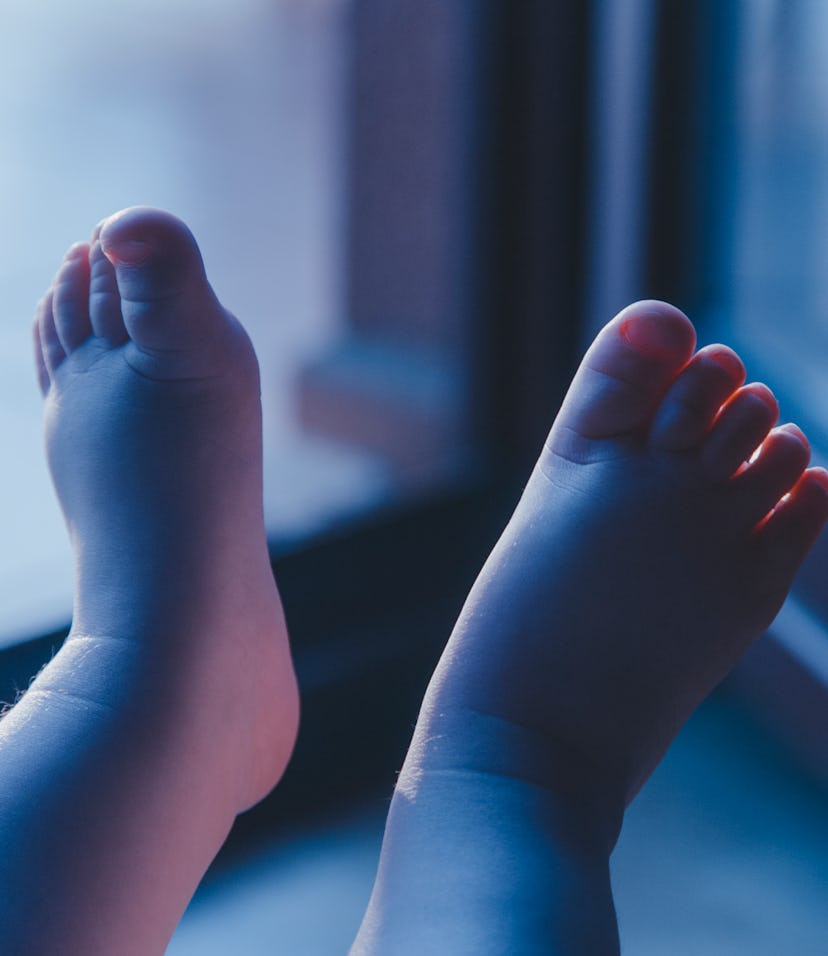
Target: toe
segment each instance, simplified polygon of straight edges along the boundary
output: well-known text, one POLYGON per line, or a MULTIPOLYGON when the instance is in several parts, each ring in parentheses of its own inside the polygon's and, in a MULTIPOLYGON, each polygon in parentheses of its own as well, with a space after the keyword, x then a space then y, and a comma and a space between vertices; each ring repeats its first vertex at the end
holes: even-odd
POLYGON ((734 352, 725 346, 713 345, 700 350, 692 359, 671 385, 656 413, 650 433, 650 441, 653 446, 671 451, 683 451, 697 445, 709 431, 717 412, 729 396, 745 381, 745 371, 742 362, 734 352))
POLYGON ((43 362, 50 377, 56 370, 66 357, 66 354, 57 333, 53 311, 53 294, 51 289, 41 301, 38 307, 38 335, 41 346, 43 362))
POLYGON ((101 230, 103 226, 106 222, 108 217, 103 218, 96 225, 93 230, 90 239, 90 245, 94 244, 98 240, 100 236, 101 230))
POLYGON ((104 253, 114 267, 124 323, 129 336, 141 349, 157 352, 194 348, 211 335, 211 320, 217 324, 220 308, 207 282, 199 249, 190 231, 182 221, 166 212, 146 207, 133 207, 108 218, 100 228, 99 239, 104 253))
POLYGON ((115 270, 112 264, 102 251, 101 243, 96 239, 92 244, 89 255, 90 274, 89 295, 89 312, 94 334, 104 342, 112 346, 118 346, 127 340, 127 334, 121 311, 121 299, 119 294, 115 270))
POLYGON ((53 283, 52 294, 52 313, 57 334, 65 353, 69 353, 90 337, 92 330, 89 315, 89 275, 88 246, 83 243, 77 243, 70 248, 66 254, 53 283))
POLYGON ((50 388, 50 378, 44 356, 43 344, 40 330, 41 326, 40 317, 41 306, 39 304, 32 327, 33 333, 33 343, 34 361, 36 376, 41 393, 44 397, 50 388))
POLYGON ((732 476, 749 459, 766 437, 778 418, 778 405, 772 392, 763 384, 753 383, 737 390, 721 409, 701 448, 701 461, 707 475, 714 481, 722 481, 732 476))
POLYGON ((810 448, 805 436, 797 426, 788 424, 775 429, 768 435, 747 467, 732 479, 728 491, 732 498, 732 514, 752 527, 756 525, 776 507, 780 501, 796 484, 807 467, 810 457, 810 448))
POLYGON ((696 341, 693 326, 684 314, 668 304, 655 301, 643 301, 630 306, 613 319, 599 334, 588 351, 570 387, 550 437, 550 448, 560 454, 574 454, 573 444, 584 440, 619 438, 648 428, 655 410, 668 387, 691 356, 696 341))
POLYGON ((821 468, 811 468, 806 470, 789 493, 785 496, 757 530, 755 540, 760 559, 759 584, 766 590, 787 591, 794 576, 828 519, 828 472, 821 468))

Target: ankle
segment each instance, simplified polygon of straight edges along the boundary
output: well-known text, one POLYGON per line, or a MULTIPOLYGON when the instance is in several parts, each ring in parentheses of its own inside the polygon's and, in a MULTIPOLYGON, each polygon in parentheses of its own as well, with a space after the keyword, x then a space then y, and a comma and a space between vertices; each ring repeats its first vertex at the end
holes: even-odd
POLYGON ((570 844, 572 850, 592 858, 609 857, 619 837, 626 801, 621 775, 599 765, 562 740, 494 715, 463 708, 441 710, 422 718, 398 782, 398 788, 403 790, 430 775, 466 774, 508 781, 516 788, 526 787, 528 792, 545 795, 552 819, 560 820, 560 839, 570 844))
POLYGON ((37 677, 28 693, 41 696, 47 709, 75 709, 86 713, 100 728, 100 744, 124 756, 131 753, 155 780, 152 786, 164 786, 172 792, 206 792, 217 819, 229 821, 272 789, 286 765, 296 736, 298 702, 289 659, 283 669, 283 679, 273 702, 263 700, 267 688, 250 685, 260 677, 235 667, 225 654, 220 655, 206 642, 200 653, 195 644, 165 648, 162 641, 106 635, 89 636, 73 630, 59 652, 37 677), (262 734, 260 710, 267 710, 267 732, 262 734))
POLYGON ((399 780, 391 806, 377 881, 369 908, 353 954, 447 952, 484 954, 516 951, 534 953, 610 954, 618 951, 617 932, 609 876, 609 842, 606 819, 553 790, 526 780, 476 768, 419 766, 409 757, 399 780))

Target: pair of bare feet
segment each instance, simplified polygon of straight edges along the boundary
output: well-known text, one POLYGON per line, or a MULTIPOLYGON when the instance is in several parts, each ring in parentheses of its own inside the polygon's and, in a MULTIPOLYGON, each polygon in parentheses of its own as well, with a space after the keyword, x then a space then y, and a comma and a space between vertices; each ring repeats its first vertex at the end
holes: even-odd
MULTIPOLYGON (((828 474, 809 467, 808 441, 794 425, 776 427, 775 397, 762 385, 748 385, 740 358, 719 344, 696 351, 692 324, 676 308, 639 302, 614 319, 599 335, 581 364, 519 506, 476 583, 431 683, 395 794, 375 891, 354 951, 360 953, 611 952, 616 945, 607 863, 626 808, 692 710, 774 618, 808 549, 828 517, 828 474)), ((73 952, 159 952, 235 814, 259 799, 280 779, 295 739, 298 707, 287 636, 268 560, 261 511, 261 429, 257 364, 246 333, 215 298, 187 227, 168 214, 136 208, 111 217, 69 251, 35 318, 37 372, 46 401, 47 454, 77 559, 76 614, 67 644, 7 719, 26 706, 100 708, 146 749, 140 771, 124 770, 149 788, 148 810, 112 873, 129 861, 130 846, 144 866, 134 950, 91 930, 73 952)))

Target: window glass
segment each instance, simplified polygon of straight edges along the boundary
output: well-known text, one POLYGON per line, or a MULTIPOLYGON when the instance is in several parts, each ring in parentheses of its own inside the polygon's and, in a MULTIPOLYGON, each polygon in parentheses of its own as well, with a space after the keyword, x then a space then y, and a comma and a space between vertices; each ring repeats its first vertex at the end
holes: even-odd
POLYGON ((828 160, 828 5, 820 0, 757 0, 741 6, 739 77, 735 123, 736 173, 731 192, 734 203, 734 251, 729 333, 752 359, 751 369, 765 377, 781 396, 784 415, 805 424, 817 447, 828 450, 828 160))

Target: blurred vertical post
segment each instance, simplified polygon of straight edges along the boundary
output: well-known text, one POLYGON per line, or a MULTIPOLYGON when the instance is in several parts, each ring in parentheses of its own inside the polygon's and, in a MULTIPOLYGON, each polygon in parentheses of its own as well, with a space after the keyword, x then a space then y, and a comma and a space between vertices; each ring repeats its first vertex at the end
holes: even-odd
POLYGON ((653 0, 593 0, 594 46, 592 86, 590 163, 592 188, 589 203, 589 249, 588 320, 582 331, 583 348, 611 317, 629 303, 645 295, 644 280, 646 257, 647 188, 650 159, 648 145, 650 134, 654 28, 653 0))
POLYGON ((304 368, 299 387, 300 416, 306 428, 375 452, 390 462, 402 486, 417 486, 465 473, 481 453, 489 460, 522 467, 537 452, 571 369, 582 315, 583 229, 587 176, 586 143, 589 66, 589 5, 579 0, 452 0, 353 0, 351 9, 346 262, 348 292, 345 336, 336 348, 304 368))
POLYGON ((377 453, 385 459, 402 485, 423 484, 448 475, 461 466, 470 449, 468 349, 480 236, 473 225, 478 203, 479 114, 482 89, 484 35, 491 3, 468 0, 446 3, 435 0, 354 0, 350 12, 349 93, 347 111, 348 162, 345 261, 347 277, 346 336, 335 348, 304 369, 300 385, 300 416, 305 427, 377 453))

